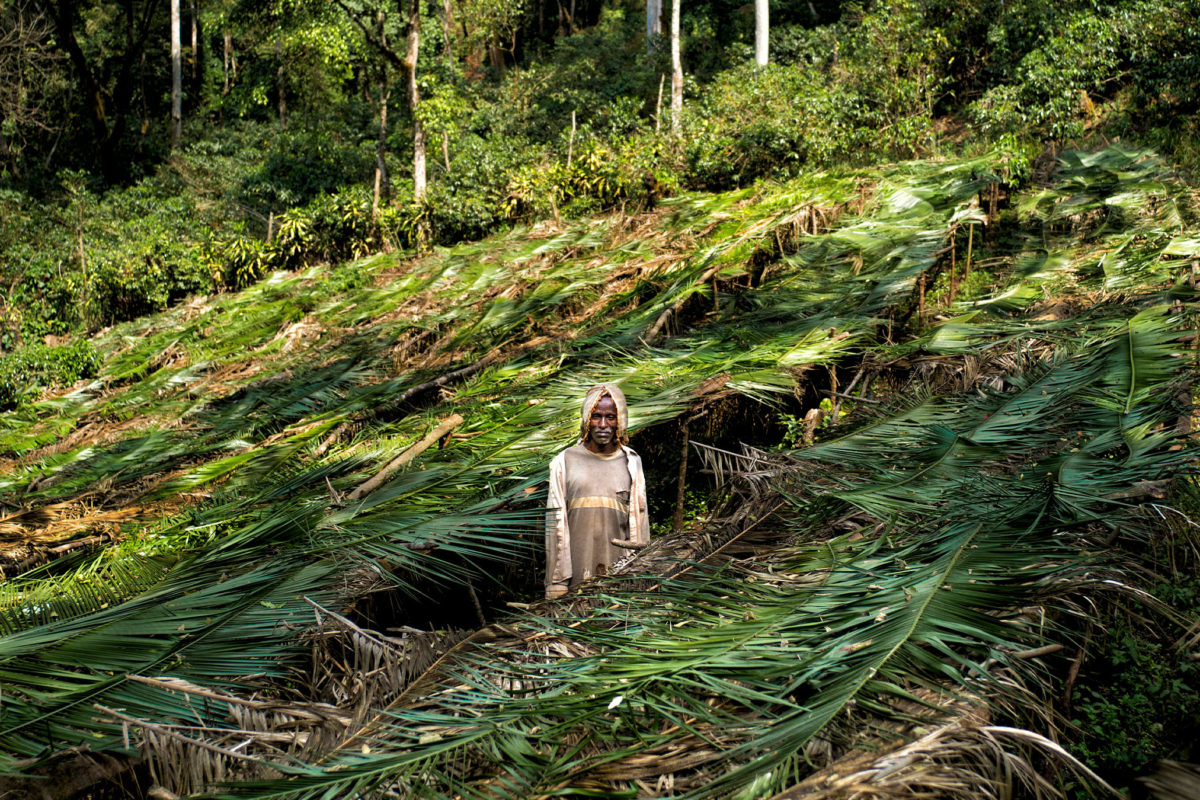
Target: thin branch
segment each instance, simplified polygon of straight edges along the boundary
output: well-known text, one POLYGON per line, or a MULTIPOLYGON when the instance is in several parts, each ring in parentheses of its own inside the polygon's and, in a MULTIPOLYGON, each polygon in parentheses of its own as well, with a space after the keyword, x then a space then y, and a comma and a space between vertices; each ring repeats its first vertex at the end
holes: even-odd
POLYGON ((347 496, 347 500, 358 500, 374 491, 397 471, 412 461, 440 439, 466 420, 459 414, 455 413, 448 417, 416 443, 407 448, 374 476, 359 486, 347 496))
POLYGON ((345 12, 360 31, 367 42, 389 60, 394 65, 407 71, 415 66, 406 58, 398 54, 379 38, 374 35, 366 24, 362 22, 358 14, 351 9, 343 0, 334 0, 335 4, 345 12))
MULTIPOLYGON (((670 318, 678 314, 689 297, 690 293, 685 292, 684 296, 662 312, 643 338, 646 344, 653 344, 658 337, 662 329, 670 318)), ((703 285, 722 268, 723 264, 717 264, 708 270, 692 284, 692 288, 703 285)))

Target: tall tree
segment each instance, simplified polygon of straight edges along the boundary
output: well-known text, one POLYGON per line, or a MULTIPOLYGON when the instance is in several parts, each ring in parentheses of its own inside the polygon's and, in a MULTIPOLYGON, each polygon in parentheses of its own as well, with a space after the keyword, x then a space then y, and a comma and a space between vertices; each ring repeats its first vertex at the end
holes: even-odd
POLYGON ((191 64, 189 88, 189 101, 194 109, 203 97, 202 88, 204 84, 205 70, 204 48, 207 42, 202 25, 199 0, 191 0, 190 14, 191 20, 191 64))
POLYGON ((171 0, 170 5, 171 69, 172 80, 171 91, 171 145, 173 149, 179 146, 181 138, 181 84, 182 80, 181 57, 180 8, 180 0, 171 0))
POLYGON ((662 33, 662 0, 646 0, 646 22, 647 52, 653 52, 656 40, 662 33))
POLYGON ((420 201, 426 191, 426 145, 424 127, 418 112, 420 97, 417 79, 417 65, 419 53, 420 22, 419 7, 419 0, 410 0, 409 5, 408 34, 408 45, 404 63, 407 70, 408 84, 408 92, 414 127, 414 161, 413 166, 414 200, 420 201))
POLYGON ((80 35, 91 36, 91 31, 80 23, 81 0, 35 0, 35 6, 53 22, 55 46, 68 57, 79 85, 79 98, 92 131, 99 163, 107 176, 113 178, 124 172, 125 165, 117 152, 125 134, 137 86, 135 70, 144 57, 149 38, 163 5, 162 0, 127 0, 118 6, 121 25, 112 27, 123 31, 123 35, 110 38, 105 45, 85 48, 80 41, 80 35))
POLYGON ((277 107, 281 130, 287 131, 287 125, 286 83, 285 61, 282 34, 277 34, 274 47, 277 62, 276 79, 278 98, 277 107))
POLYGON ((61 78, 61 56, 54 51, 50 23, 43 14, 20 3, 0 5, 0 174, 7 170, 14 177, 21 179, 24 173, 25 145, 43 137, 57 140, 56 136, 46 136, 61 130, 63 124, 51 110, 44 97, 61 78))
POLYGON ((233 45, 232 32, 227 26, 223 32, 223 81, 222 96, 227 96, 231 90, 237 77, 237 60, 233 45))
POLYGON ((681 125, 683 94, 683 76, 680 49, 680 6, 681 0, 672 0, 670 39, 672 74, 671 91, 672 133, 678 135, 681 129, 681 125))
MULTIPOLYGON (((381 202, 387 199, 390 193, 390 186, 386 163, 387 114, 392 85, 385 65, 379 71, 378 107, 379 125, 376 147, 376 170, 374 184, 372 211, 372 219, 377 219, 381 202)), ((378 35, 382 46, 387 47, 386 13, 381 9, 377 15, 378 27, 378 35)))
POLYGON ((755 52, 756 64, 761 67, 767 65, 769 56, 769 13, 768 0, 755 0, 755 52))
MULTIPOLYGON (((425 193, 427 184, 425 131, 419 114, 420 94, 417 79, 417 67, 420 43, 420 31, 419 0, 409 0, 405 32, 407 46, 404 53, 398 53, 389 42, 385 34, 386 13, 380 10, 376 13, 371 12, 371 3, 363 3, 352 0, 335 0, 336 5, 344 12, 358 29, 367 43, 383 57, 385 64, 404 71, 407 78, 408 97, 414 125, 413 144, 414 157, 413 166, 414 200, 420 200, 425 193)), ((387 83, 385 66, 380 98, 381 139, 377 145, 377 181, 383 182, 382 149, 386 127, 386 100, 389 94, 385 91, 387 83)))

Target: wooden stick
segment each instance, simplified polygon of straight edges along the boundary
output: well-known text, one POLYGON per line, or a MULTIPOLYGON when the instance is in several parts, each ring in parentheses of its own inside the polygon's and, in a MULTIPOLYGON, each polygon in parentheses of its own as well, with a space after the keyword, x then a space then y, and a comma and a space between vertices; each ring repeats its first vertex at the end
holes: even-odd
POLYGON ((334 428, 320 444, 313 454, 313 459, 319 459, 328 451, 330 447, 338 441, 351 425, 350 421, 343 421, 334 428))
POLYGON ((953 303, 957 292, 956 273, 956 229, 951 231, 951 244, 950 248, 951 262, 951 275, 950 280, 949 303, 953 303))
POLYGON ((974 224, 968 226, 968 241, 967 258, 963 274, 963 280, 965 281, 969 277, 971 265, 973 242, 973 238, 974 224))
POLYGON ((683 515, 686 496, 686 483, 689 439, 690 426, 685 422, 683 426, 683 439, 678 477, 677 496, 672 525, 672 531, 677 534, 683 528, 683 515))
POLYGON ((1053 643, 1037 648, 1013 653, 1011 657, 1021 659, 1026 659, 1038 657, 1051 654, 1062 650, 1064 646, 1058 643, 1053 643))
POLYGON ((573 146, 576 130, 576 113, 573 109, 571 116, 571 129, 569 137, 569 144, 567 158, 567 168, 568 170, 572 167, 573 146))
POLYGON ((374 476, 359 486, 347 496, 348 500, 358 500, 375 490, 387 480, 397 471, 408 464, 444 436, 464 422, 464 418, 459 414, 455 413, 442 421, 419 441, 407 448, 389 463, 374 476))
POLYGON ((923 328, 925 321, 925 298, 926 274, 922 273, 918 279, 919 300, 918 311, 918 326, 923 328))
POLYGON ((48 549, 50 553, 61 554, 77 548, 108 541, 112 538, 108 533, 77 540, 48 549))

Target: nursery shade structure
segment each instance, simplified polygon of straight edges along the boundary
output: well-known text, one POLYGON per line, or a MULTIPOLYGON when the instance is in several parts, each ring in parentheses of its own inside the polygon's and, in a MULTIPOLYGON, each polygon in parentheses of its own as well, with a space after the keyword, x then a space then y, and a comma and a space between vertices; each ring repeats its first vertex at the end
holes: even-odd
POLYGON ((26 774, 47 754, 77 746, 141 752, 170 791, 287 797, 371 795, 532 797, 561 793, 765 796, 803 779, 817 762, 849 749, 867 730, 939 712, 1036 697, 1045 675, 1036 659, 1013 659, 1056 634, 1021 617, 1018 609, 1124 585, 1118 570, 1090 545, 1099 527, 1133 537, 1149 525, 1138 491, 1190 471, 1178 418, 1188 412, 1194 355, 1180 339, 1194 323, 1190 269, 1200 236, 1185 224, 1187 196, 1151 154, 1116 149, 1064 156, 1051 180, 1012 196, 1011 154, 817 176, 720 195, 684 195, 643 216, 589 220, 558 229, 523 230, 404 262, 388 257, 274 277, 241 293, 202 299, 114 329, 96 340, 107 357, 101 380, 4 416, 0 442, 9 455, 2 488, 22 503, 5 521, 15 556, 0 598, 3 772, 26 774), (611 379, 631 397, 634 440, 694 415, 703 398, 741 396, 769 409, 804 391, 815 372, 842 368, 892 387, 874 413, 850 396, 849 434, 785 454, 709 456, 745 488, 733 526, 699 538, 693 558, 757 529, 764 539, 740 559, 720 553, 685 569, 653 547, 631 569, 667 580, 612 580, 589 611, 529 613, 482 637, 449 632, 383 634, 362 629, 342 613, 362 594, 389 586, 413 598, 539 559, 541 484, 549 457, 572 438, 580 386, 611 379), (453 413, 464 421, 371 492, 354 491, 453 413), (344 646, 346 675, 393 675, 356 691, 317 678, 334 646, 344 646), (1009 230, 982 252, 985 229, 1000 222, 981 201, 1006 184, 1009 230), (83 533, 112 541, 64 550, 83 533))

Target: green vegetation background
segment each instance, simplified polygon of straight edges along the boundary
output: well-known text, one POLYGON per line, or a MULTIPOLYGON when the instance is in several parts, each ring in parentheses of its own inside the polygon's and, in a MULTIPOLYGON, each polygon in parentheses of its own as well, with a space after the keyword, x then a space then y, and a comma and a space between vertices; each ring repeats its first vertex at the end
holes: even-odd
MULTIPOLYGON (((429 155, 429 190, 419 203, 411 200, 412 119, 398 71, 382 72, 381 59, 337 4, 286 0, 264 6, 225 1, 199 4, 197 53, 185 47, 184 139, 170 150, 166 7, 156 10, 127 114, 139 118, 102 142, 83 114, 79 75, 59 50, 48 14, 42 14, 42 53, 16 65, 46 72, 40 84, 5 99, 0 168, 0 350, 58 335, 86 331, 166 307, 186 295, 242 286, 270 271, 392 248, 474 239, 519 222, 642 205, 680 190, 721 190, 835 165, 980 151, 1000 140, 1016 151, 1124 139, 1153 145, 1189 170, 1200 165, 1195 115, 1200 94, 1200 4, 1195 0, 1041 3, 908 0, 862 4, 830 2, 772 3, 771 65, 753 66, 751 8, 721 0, 683 4, 685 99, 681 136, 668 134, 669 80, 659 108, 660 79, 669 72, 663 40, 648 49, 642 5, 629 2, 581 2, 574 31, 542 2, 475 4, 456 10, 452 30, 444 32, 444 5, 421 5, 424 40, 417 69, 429 155), (376 110, 379 87, 392 88, 385 154, 393 190, 377 221, 369 216, 379 125, 376 110), (227 85, 222 36, 228 32, 238 69, 227 85), (287 106, 285 131, 277 110, 281 90, 287 106)), ((117 35, 125 6, 103 2, 43 4, 47 12, 72 6, 80 47, 108 96, 122 91, 122 66, 132 47, 117 35)), ((37 19, 41 5, 7 4, 0 17, 37 19)))

